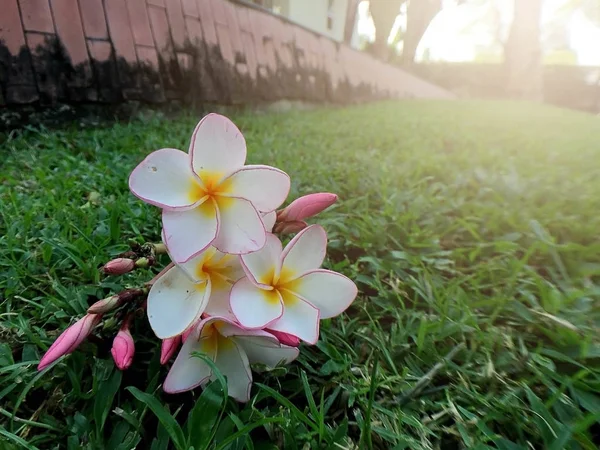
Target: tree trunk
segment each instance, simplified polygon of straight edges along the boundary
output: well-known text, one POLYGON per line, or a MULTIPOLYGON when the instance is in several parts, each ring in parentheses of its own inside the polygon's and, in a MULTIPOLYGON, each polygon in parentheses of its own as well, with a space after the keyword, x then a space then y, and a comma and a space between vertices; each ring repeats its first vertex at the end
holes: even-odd
POLYGON ((404 42, 402 60, 405 65, 414 62, 418 46, 423 36, 431 22, 442 9, 442 0, 411 0, 408 5, 407 14, 407 27, 404 42))
POLYGON ((540 31, 542 0, 515 0, 514 17, 507 42, 505 46, 506 90, 508 95, 513 98, 534 101, 543 101, 543 72, 541 56, 540 31))
POLYGON ((376 31, 376 37, 374 45, 375 55, 382 60, 387 60, 388 56, 388 48, 387 41, 396 18, 399 13, 400 7, 406 0, 370 0, 369 7, 376 31))
POLYGON ((351 42, 358 14, 358 6, 361 0, 348 0, 348 2, 345 25, 344 34, 344 42, 350 46, 351 42))

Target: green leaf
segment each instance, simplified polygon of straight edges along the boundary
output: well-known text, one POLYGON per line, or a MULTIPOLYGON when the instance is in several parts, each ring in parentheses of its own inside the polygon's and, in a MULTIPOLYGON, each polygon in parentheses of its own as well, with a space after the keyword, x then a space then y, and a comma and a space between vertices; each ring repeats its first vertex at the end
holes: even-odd
POLYGON ((4 343, 0 343, 0 367, 3 367, 8 366, 14 364, 14 360, 12 354, 12 350, 8 344, 4 343))
POLYGON ((157 434, 156 438, 152 441, 151 450, 168 450, 169 436, 165 427, 161 425, 158 426, 157 434))
POLYGON ((334 444, 342 445, 347 436, 348 428, 348 419, 345 417, 341 424, 337 426, 336 430, 331 439, 332 447, 338 447, 334 444))
POLYGON ((525 447, 518 445, 513 442, 503 438, 499 438, 494 440, 494 442, 499 450, 525 450, 525 447))
POLYGON ((212 359, 205 354, 198 352, 192 352, 191 356, 196 357, 201 359, 211 368, 212 374, 219 382, 223 388, 225 395, 228 396, 227 383, 226 379, 221 372, 212 359))
POLYGON ((371 421, 373 406, 375 399, 375 392, 377 388, 377 376, 379 361, 379 355, 376 351, 373 358, 373 365, 370 377, 370 387, 367 407, 365 413, 365 417, 363 425, 361 428, 360 442, 365 444, 370 450, 373 448, 372 437, 371 421))
POLYGON ((122 376, 122 372, 115 369, 110 377, 102 382, 96 394, 94 404, 94 418, 97 432, 97 436, 101 436, 103 428, 109 413, 115 396, 121 384, 122 376))
POLYGON ((573 395, 581 406, 590 412, 595 413, 600 412, 600 397, 589 392, 574 388, 571 391, 573 395))
POLYGON ((20 448, 24 448, 30 450, 38 450, 38 448, 32 445, 31 445, 26 441, 20 437, 14 434, 9 432, 2 427, 0 427, 0 434, 10 441, 14 442, 20 446, 20 448))
POLYGON ((320 414, 315 401, 305 372, 301 371, 300 373, 305 395, 308 401, 308 404, 312 415, 315 422, 320 422, 320 414))
MULTIPOLYGON (((254 450, 254 445, 249 435, 245 439, 241 437, 238 440, 231 443, 227 450, 254 450)), ((229 419, 239 431, 244 428, 244 424, 235 414, 231 413, 228 416, 229 419)))
POLYGON ((567 444, 571 439, 572 435, 572 431, 569 427, 562 425, 561 430, 558 434, 557 438, 552 442, 548 448, 548 450, 563 450, 567 448, 567 444))
POLYGON ((345 365, 339 363, 332 359, 328 360, 321 366, 318 373, 324 376, 328 376, 332 374, 333 373, 338 373, 342 372, 345 368, 345 365))
POLYGON ((284 406, 288 408, 299 420, 303 422, 311 428, 316 432, 318 432, 319 428, 317 424, 316 424, 291 402, 286 398, 280 394, 280 393, 269 387, 260 383, 255 383, 259 388, 265 391, 269 394, 276 400, 284 406))
POLYGON ((137 399, 149 407, 166 430, 175 446, 179 450, 187 450, 185 443, 185 438, 182 429, 175 419, 163 405, 153 395, 143 392, 135 387, 130 386, 126 389, 137 399))
POLYGON ((271 418, 264 418, 257 421, 253 423, 248 425, 242 429, 230 436, 221 443, 217 448, 217 450, 222 450, 224 449, 236 440, 249 434, 252 430, 265 424, 283 422, 285 418, 277 417, 271 418))
POLYGON ((226 393, 222 384, 218 381, 213 381, 205 387, 192 410, 190 411, 186 425, 187 441, 188 447, 193 447, 195 450, 208 449, 215 434, 221 416, 221 412, 225 405, 227 400, 226 393))
POLYGON ((130 424, 124 421, 119 421, 115 427, 111 430, 110 437, 107 444, 106 443, 106 448, 111 449, 116 449, 120 444, 124 442, 126 436, 131 428, 130 424))
POLYGON ((552 416, 547 408, 528 386, 523 387, 531 407, 531 410, 534 414, 533 419, 536 423, 541 434, 546 444, 553 442, 557 439, 558 424, 552 416))

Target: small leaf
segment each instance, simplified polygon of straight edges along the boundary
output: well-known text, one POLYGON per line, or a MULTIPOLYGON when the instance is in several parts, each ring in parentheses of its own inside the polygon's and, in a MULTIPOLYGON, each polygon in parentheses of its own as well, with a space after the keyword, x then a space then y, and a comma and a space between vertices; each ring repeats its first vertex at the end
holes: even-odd
POLYGON ((537 220, 531 220, 530 222, 530 226, 535 235, 543 242, 547 243, 548 244, 553 244, 551 236, 537 220))
POLYGON ((248 425, 242 429, 230 436, 221 443, 217 448, 217 450, 223 450, 229 446, 232 443, 241 437, 243 437, 250 433, 254 429, 269 423, 274 423, 283 422, 285 419, 281 417, 274 417, 272 418, 264 418, 257 421, 248 425))
POLYGON ((94 418, 98 437, 102 435, 102 431, 115 396, 120 386, 122 377, 122 373, 119 369, 114 371, 108 380, 104 380, 101 384, 96 394, 94 404, 94 418))
POLYGON ((333 373, 339 373, 343 371, 345 367, 345 365, 339 363, 331 359, 327 361, 322 365, 319 370, 319 374, 326 376, 330 375, 333 373))
POLYGON ((220 412, 226 403, 226 394, 221 383, 217 381, 213 381, 203 389, 202 393, 192 410, 190 411, 186 425, 188 447, 192 447, 196 450, 205 449, 209 447, 216 430, 221 415, 220 412))
POLYGON ((22 355, 22 361, 29 361, 36 362, 39 360, 39 356, 37 352, 37 347, 34 345, 30 344, 26 344, 23 346, 22 355))
POLYGON ((260 383, 255 383, 258 387, 272 396, 276 400, 284 406, 288 408, 299 420, 303 422, 315 431, 318 432, 319 428, 316 424, 291 402, 286 398, 278 392, 268 386, 264 385, 260 383))
POLYGON ((578 402, 581 406, 590 412, 595 413, 600 412, 600 397, 589 392, 574 388, 571 391, 573 396, 578 402))
POLYGON ((316 404, 305 372, 301 371, 300 373, 303 386, 306 398, 307 398, 309 407, 314 421, 317 422, 321 420, 319 411, 316 404))
POLYGON ((111 449, 116 449, 119 445, 123 443, 128 433, 131 428, 128 422, 123 421, 119 421, 114 428, 112 428, 108 442, 105 447, 111 449))
POLYGON ((547 450, 562 450, 567 448, 567 443, 571 440, 572 436, 572 432, 570 428, 566 426, 562 425, 557 437, 550 445, 547 450))
POLYGON ((8 366, 14 364, 14 360, 12 354, 12 350, 8 344, 4 343, 0 343, 0 367, 3 367, 8 366))
POLYGON ((157 434, 156 438, 152 441, 151 450, 168 450, 169 436, 165 427, 160 425, 158 427, 157 434))
POLYGON ((494 440, 494 442, 499 450, 523 450, 524 447, 515 443, 504 438, 499 438, 494 440))
POLYGON ((579 331, 577 327, 568 321, 559 317, 553 315, 545 312, 537 311, 533 311, 536 313, 540 315, 549 319, 557 324, 569 329, 573 331, 579 331))
POLYGON ((0 427, 0 435, 4 436, 4 437, 8 440, 3 442, 11 441, 17 444, 22 448, 30 450, 37 450, 37 448, 31 445, 26 441, 20 437, 14 434, 9 432, 2 427, 0 427))
POLYGON ((179 450, 187 450, 185 443, 185 438, 182 429, 175 419, 163 405, 153 395, 143 392, 135 387, 130 386, 126 389, 137 399, 149 407, 166 430, 175 446, 179 450))

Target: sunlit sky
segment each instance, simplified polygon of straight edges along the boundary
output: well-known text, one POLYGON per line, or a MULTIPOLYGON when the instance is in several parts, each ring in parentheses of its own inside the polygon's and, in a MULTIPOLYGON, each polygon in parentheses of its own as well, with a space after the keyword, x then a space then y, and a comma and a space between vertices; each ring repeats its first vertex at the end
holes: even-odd
MULTIPOLYGON (((416 61, 422 61, 425 56, 432 61, 465 62, 472 61, 483 51, 489 53, 494 51, 494 39, 492 27, 482 20, 488 9, 484 2, 479 6, 469 3, 458 6, 454 0, 444 0, 443 10, 435 17, 422 39, 417 50, 416 61)), ((580 65, 600 66, 600 28, 578 11, 572 15, 567 28, 567 34, 570 47, 576 56, 576 63, 580 65)), ((375 36, 375 28, 368 12, 368 1, 362 1, 359 6, 358 34, 370 40, 375 36)), ((496 3, 501 16, 502 34, 505 39, 512 20, 514 0, 490 0, 496 3)), ((542 17, 542 28, 554 19, 558 10, 568 0, 544 0, 544 7, 542 17)), ((393 29, 400 27, 404 29, 406 25, 406 15, 399 15, 393 29)), ((497 52, 502 52, 498 47, 497 52)), ((391 35, 395 35, 394 30, 391 35)))

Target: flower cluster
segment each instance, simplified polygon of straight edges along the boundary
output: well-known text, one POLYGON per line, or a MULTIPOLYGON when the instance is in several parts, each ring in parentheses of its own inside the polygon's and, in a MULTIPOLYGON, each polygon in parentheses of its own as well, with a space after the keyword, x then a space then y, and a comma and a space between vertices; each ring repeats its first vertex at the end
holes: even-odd
MULTIPOLYGON (((166 364, 181 347, 163 385, 166 392, 182 392, 205 384, 214 377, 210 365, 193 354, 202 352, 227 378, 229 395, 240 401, 248 401, 252 382, 250 364, 259 363, 271 367, 294 360, 298 355, 298 343, 315 344, 319 338, 319 320, 337 316, 347 309, 357 295, 356 285, 344 275, 320 268, 326 255, 327 235, 320 225, 308 225, 304 220, 327 208, 338 199, 334 194, 318 193, 299 198, 282 210, 277 211, 287 198, 290 187, 289 175, 280 170, 266 165, 245 165, 246 147, 244 137, 230 120, 217 114, 209 114, 200 121, 193 133, 188 153, 173 149, 163 149, 153 152, 134 169, 129 180, 130 190, 139 198, 162 209, 162 240, 172 262, 151 282, 144 305, 151 328, 162 342, 161 363, 166 364), (276 235, 297 233, 285 247, 276 235)), ((50 348, 40 363, 40 370, 63 354, 71 352, 92 332, 104 313, 123 304, 118 294, 93 305, 85 317, 65 331, 50 348)), ((131 315, 127 315, 114 341, 112 355, 121 370, 130 366, 135 346, 129 328, 131 315)), ((119 258, 105 265, 104 272, 114 274, 124 273, 146 265, 147 258, 119 258)))

